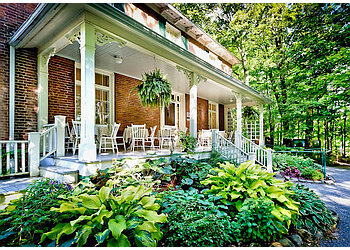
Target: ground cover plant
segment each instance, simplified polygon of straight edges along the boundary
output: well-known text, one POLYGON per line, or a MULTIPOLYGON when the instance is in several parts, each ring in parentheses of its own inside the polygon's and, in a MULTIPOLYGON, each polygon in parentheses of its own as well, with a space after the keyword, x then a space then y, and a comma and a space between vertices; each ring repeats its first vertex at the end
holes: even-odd
POLYGON ((26 188, 23 193, 23 196, 16 200, 12 200, 5 210, 0 211, 0 245, 5 246, 22 246, 37 245, 40 240, 41 234, 49 230, 53 224, 58 222, 60 215, 50 210, 50 208, 59 205, 60 197, 62 195, 67 195, 71 193, 72 187, 68 184, 64 184, 48 179, 44 179, 42 180, 38 180, 26 188))
POLYGON ((299 156, 296 156, 288 154, 274 154, 273 159, 273 168, 275 171, 279 171, 282 175, 287 176, 299 178, 301 177, 306 179, 313 180, 323 180, 324 178, 323 170, 322 166, 314 162, 311 158, 299 156))

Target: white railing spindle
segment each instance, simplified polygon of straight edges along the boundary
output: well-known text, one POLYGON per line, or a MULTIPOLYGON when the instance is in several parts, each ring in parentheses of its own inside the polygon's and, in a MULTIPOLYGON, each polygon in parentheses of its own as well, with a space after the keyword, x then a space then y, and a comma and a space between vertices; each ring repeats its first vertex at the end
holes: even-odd
POLYGON ((21 159, 22 173, 26 172, 25 171, 26 166, 25 164, 26 160, 25 143, 21 143, 21 159))
POLYGON ((18 173, 18 144, 16 143, 14 143, 13 146, 14 155, 15 173, 18 173))
POLYGON ((6 172, 9 172, 10 166, 10 153, 11 155, 10 150, 10 143, 6 144, 6 152, 7 156, 6 165, 6 172))

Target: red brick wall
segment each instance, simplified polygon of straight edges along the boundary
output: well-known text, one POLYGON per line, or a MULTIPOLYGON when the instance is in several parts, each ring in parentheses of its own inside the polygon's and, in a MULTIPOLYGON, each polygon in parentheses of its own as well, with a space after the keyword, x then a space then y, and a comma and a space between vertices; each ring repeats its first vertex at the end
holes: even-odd
POLYGON ((159 109, 152 109, 148 107, 146 108, 142 106, 140 99, 136 93, 138 92, 135 89, 130 95, 130 91, 138 85, 139 80, 122 75, 115 73, 115 119, 117 123, 122 123, 118 134, 120 134, 124 129, 127 125, 136 124, 146 124, 146 128, 157 125, 157 131, 160 127, 160 113, 159 109))
POLYGON ((8 139, 8 130, 9 122, 8 120, 9 114, 8 112, 9 108, 9 46, 7 43, 9 39, 35 8, 36 4, 12 3, 8 4, 4 3, 0 3, 0 115, 0 140, 8 139))
POLYGON ((17 49, 16 52, 15 89, 15 139, 22 140, 27 138, 27 133, 37 131, 37 108, 38 103, 37 82, 37 49, 17 49))
MULTIPOLYGON (((203 99, 201 98, 197 98, 197 129, 198 131, 204 129, 209 129, 208 115, 208 111, 209 105, 208 100, 203 99)), ((185 96, 186 102, 186 113, 189 112, 190 112, 190 97, 187 93, 185 96)), ((189 130, 190 126, 190 121, 186 120, 186 126, 189 130)))
POLYGON ((69 122, 71 126, 72 119, 75 119, 75 66, 74 61, 59 56, 55 56, 50 58, 48 69, 49 69, 48 84, 48 113, 49 123, 54 123, 54 116, 58 115, 62 115, 66 116, 66 122, 69 122))

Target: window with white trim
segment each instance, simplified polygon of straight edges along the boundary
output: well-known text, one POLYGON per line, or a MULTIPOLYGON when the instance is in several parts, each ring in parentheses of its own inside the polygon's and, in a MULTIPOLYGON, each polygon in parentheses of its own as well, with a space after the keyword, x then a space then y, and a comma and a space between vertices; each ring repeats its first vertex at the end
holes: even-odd
POLYGON ((164 120, 164 125, 169 126, 176 126, 178 129, 180 126, 180 95, 172 94, 171 97, 171 102, 169 106, 164 108, 164 116, 165 122, 164 120))
POLYGON ((210 102, 209 100, 209 120, 209 129, 218 129, 218 104, 213 102, 210 102))
MULTIPOLYGON (((113 78, 113 74, 108 73, 97 70, 95 70, 95 124, 104 125, 110 124, 113 120, 113 113, 112 109, 113 99, 113 86, 112 82, 113 78)), ((76 88, 75 95, 75 114, 76 120, 81 121, 81 69, 76 66, 75 83, 76 88)))

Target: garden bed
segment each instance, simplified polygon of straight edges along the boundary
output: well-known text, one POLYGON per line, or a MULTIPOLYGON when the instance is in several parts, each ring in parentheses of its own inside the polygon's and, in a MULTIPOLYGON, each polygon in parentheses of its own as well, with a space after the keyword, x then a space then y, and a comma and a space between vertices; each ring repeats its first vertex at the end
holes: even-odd
POLYGON ((99 172, 94 176, 85 178, 72 190, 71 186, 47 180, 40 180, 28 188, 26 195, 10 204, 5 210, 0 212, 0 245, 5 246, 151 246, 217 246, 315 246, 320 238, 332 237, 336 222, 334 215, 325 206, 315 193, 301 185, 293 185, 291 181, 284 182, 275 178, 265 170, 249 161, 237 167, 216 155, 208 161, 200 161, 186 157, 174 157, 169 160, 162 158, 148 161, 133 168, 125 167, 123 160, 115 161, 112 168, 99 172))

